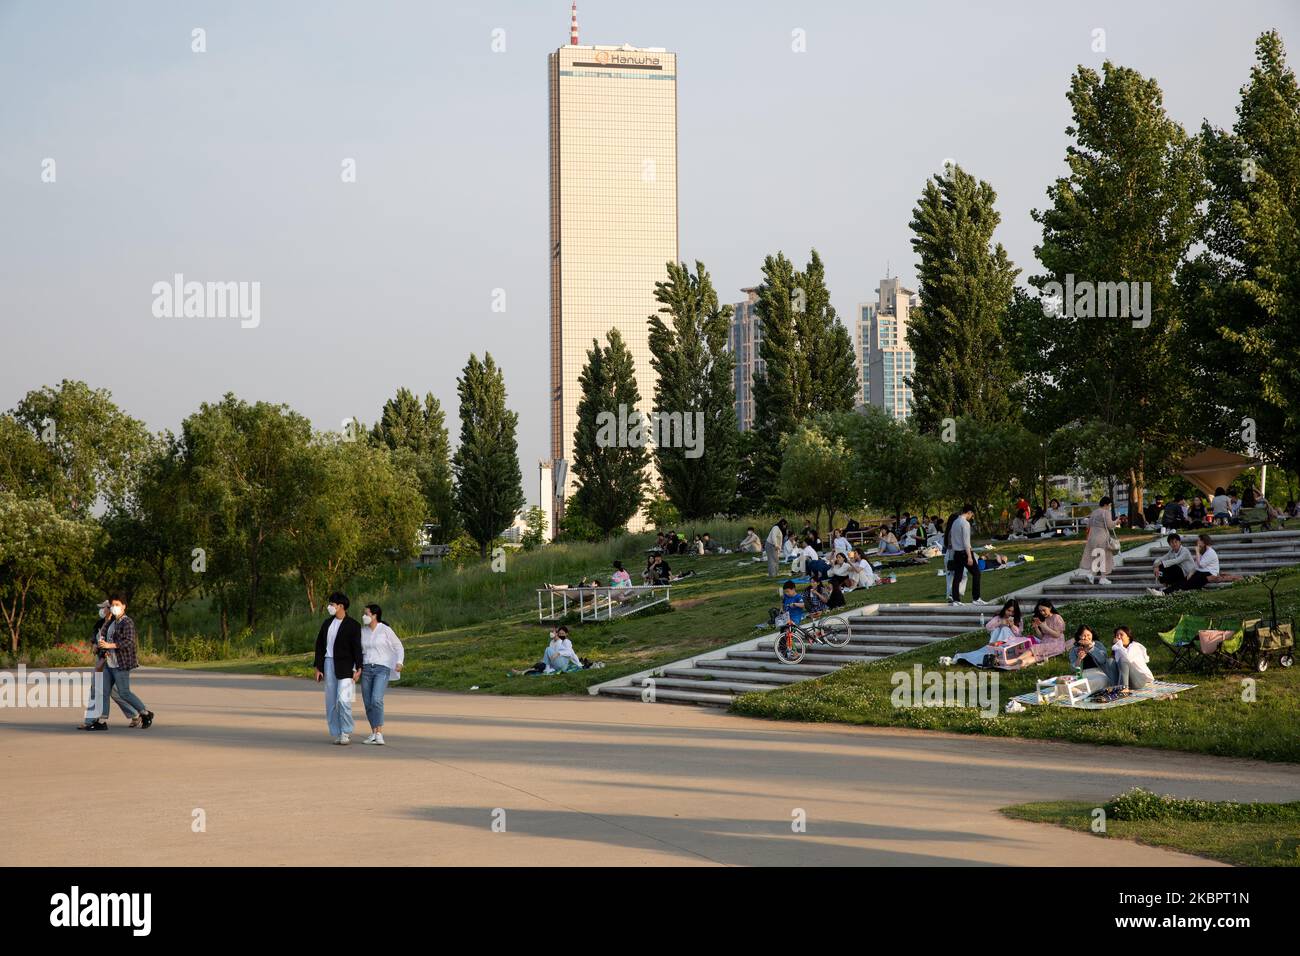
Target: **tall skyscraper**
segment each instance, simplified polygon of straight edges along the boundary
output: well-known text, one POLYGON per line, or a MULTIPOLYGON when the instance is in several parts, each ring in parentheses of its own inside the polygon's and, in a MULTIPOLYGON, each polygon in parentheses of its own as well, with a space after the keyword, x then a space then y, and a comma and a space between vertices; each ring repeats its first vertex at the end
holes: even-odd
POLYGON ((877 290, 878 302, 860 304, 855 333, 855 355, 858 365, 862 404, 870 404, 882 408, 896 419, 906 419, 911 413, 913 394, 908 382, 914 370, 914 355, 907 343, 906 336, 910 310, 918 304, 916 293, 903 287, 897 277, 881 279, 877 290))
POLYGON ((746 299, 734 305, 729 336, 728 347, 734 358, 733 383, 737 423, 741 431, 749 431, 753 426, 754 409, 753 392, 753 377, 764 369, 764 364, 759 355, 759 346, 762 339, 762 326, 754 308, 757 298, 757 288, 744 288, 746 299))
MULTIPOLYGON (((569 44, 548 55, 549 113, 551 322, 551 446, 553 459, 571 459, 580 389, 578 379, 594 339, 602 342, 609 329, 617 327, 633 355, 643 412, 650 412, 655 382, 648 343, 647 318, 658 310, 653 286, 666 277, 665 263, 678 260, 676 80, 676 55, 659 48, 579 45, 575 4, 569 44)), ((571 477, 564 482, 562 498, 572 493, 574 483, 571 477)), ((557 520, 563 503, 556 501, 557 520)))

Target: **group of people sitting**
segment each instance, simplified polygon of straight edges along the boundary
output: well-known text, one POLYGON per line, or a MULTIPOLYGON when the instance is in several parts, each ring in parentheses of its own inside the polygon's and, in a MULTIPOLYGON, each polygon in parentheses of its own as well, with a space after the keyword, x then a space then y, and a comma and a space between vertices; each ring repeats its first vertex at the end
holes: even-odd
POLYGON ((1071 521, 1070 510, 1062 505, 1058 499, 1051 499, 1047 508, 1032 506, 1022 497, 1016 502, 1009 520, 1007 540, 1040 538, 1057 534, 1057 525, 1071 521))
MULTIPOLYGON (((1080 623, 1075 630, 1073 643, 1068 652, 1068 664, 1080 676, 1089 678, 1090 691, 1110 689, 1122 694, 1141 689, 1154 680, 1150 665, 1150 657, 1144 645, 1134 640, 1129 626, 1121 626, 1114 629, 1109 656, 1089 625, 1080 623)), ((1023 657, 1034 660, 1032 647, 1049 640, 1065 641, 1066 622, 1050 600, 1039 599, 1028 622, 1024 621, 1018 600, 1009 598, 985 626, 989 634, 986 646, 975 651, 954 655, 953 659, 983 666, 996 648, 1023 642, 1025 646, 1023 657)))
MULTIPOLYGON (((721 554, 730 553, 727 549, 719 547, 713 540, 708 532, 696 534, 690 541, 673 531, 659 532, 654 546, 647 550, 649 554, 685 555, 692 554, 702 556, 708 554, 721 554)), ((743 541, 741 550, 745 550, 743 541)), ((758 550, 762 551, 760 543, 758 550)), ((752 527, 749 532, 754 533, 752 527)))
POLYGON ((1223 487, 1217 487, 1208 504, 1202 494, 1195 495, 1189 505, 1185 496, 1179 495, 1168 501, 1160 495, 1143 510, 1144 521, 1171 530, 1195 529, 1216 526, 1236 526, 1240 524, 1242 510, 1263 509, 1262 528, 1271 529, 1274 522, 1283 523, 1287 519, 1300 515, 1300 506, 1291 500, 1281 512, 1270 504, 1259 489, 1252 486, 1247 489, 1244 498, 1227 492, 1223 487))

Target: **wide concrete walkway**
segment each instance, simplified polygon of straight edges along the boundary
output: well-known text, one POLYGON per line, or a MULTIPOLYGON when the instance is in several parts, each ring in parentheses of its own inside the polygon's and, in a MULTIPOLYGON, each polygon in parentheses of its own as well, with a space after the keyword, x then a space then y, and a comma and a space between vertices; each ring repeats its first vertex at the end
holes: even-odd
POLYGON ((1178 854, 1005 819, 997 807, 1039 799, 1102 799, 1133 785, 1208 799, 1293 799, 1300 786, 1300 768, 1153 751, 747 720, 710 710, 590 698, 502 698, 392 689, 388 699, 389 747, 333 746, 326 737, 321 689, 305 681, 204 672, 146 669, 133 676, 132 686, 160 716, 154 729, 129 731, 116 709, 108 733, 84 734, 72 729, 80 714, 63 710, 0 709, 0 798, 6 818, 0 865, 85 865, 686 864, 1199 864, 1178 854), (204 812, 207 832, 193 832, 194 811, 204 812), (806 833, 791 832, 796 812, 806 815, 806 833))

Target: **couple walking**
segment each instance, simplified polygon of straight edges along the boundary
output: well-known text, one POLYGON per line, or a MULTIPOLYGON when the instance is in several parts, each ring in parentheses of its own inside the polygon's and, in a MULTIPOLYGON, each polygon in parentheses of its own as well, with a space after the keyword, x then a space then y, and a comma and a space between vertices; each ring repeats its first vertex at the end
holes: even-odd
POLYGON ((349 600, 345 594, 337 591, 330 595, 326 610, 329 616, 322 623, 316 639, 314 661, 316 682, 325 684, 325 709, 329 734, 333 743, 348 746, 354 725, 352 708, 356 684, 360 683, 367 718, 372 732, 364 743, 384 746, 384 695, 389 681, 398 679, 404 663, 404 648, 392 629, 382 622, 382 609, 376 604, 367 604, 360 623, 348 614, 349 600))
POLYGON ((134 622, 126 613, 126 601, 124 595, 115 593, 99 605, 99 620, 91 637, 96 660, 95 672, 103 676, 92 685, 92 695, 83 720, 78 729, 88 731, 108 731, 108 703, 111 698, 129 719, 129 726, 149 729, 156 716, 130 688, 130 671, 138 667, 137 637, 134 622))

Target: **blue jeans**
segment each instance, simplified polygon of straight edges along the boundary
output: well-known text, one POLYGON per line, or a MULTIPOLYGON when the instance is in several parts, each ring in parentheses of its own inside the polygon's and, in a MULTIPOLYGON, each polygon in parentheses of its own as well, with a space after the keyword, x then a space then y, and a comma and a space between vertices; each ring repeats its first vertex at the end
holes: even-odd
POLYGON ((1123 648, 1115 647, 1114 656, 1107 666, 1107 672, 1112 686, 1118 686, 1132 690, 1139 690, 1146 686, 1149 678, 1131 665, 1127 652, 1123 648))
POLYGON ((332 738, 336 738, 343 734, 352 734, 354 722, 351 706, 339 703, 339 686, 345 681, 351 681, 351 676, 340 679, 335 676, 333 659, 326 659, 324 671, 325 697, 325 710, 329 733, 332 738))
POLYGON ((100 672, 100 678, 91 682, 87 712, 86 723, 91 723, 98 719, 107 717, 107 709, 102 707, 97 695, 97 685, 112 701, 116 703, 127 718, 134 719, 140 712, 128 704, 121 698, 121 689, 117 683, 111 682, 106 672, 106 665, 104 671, 100 672))
POLYGON ((373 730, 384 726, 384 697, 391 669, 384 665, 370 664, 363 664, 361 680, 361 688, 367 720, 373 730))
POLYGON ((128 707, 142 714, 148 710, 143 701, 130 690, 129 670, 119 669, 105 666, 103 672, 103 694, 98 703, 97 717, 106 719, 108 712, 108 702, 110 698, 117 699, 125 712, 129 714, 128 707))

